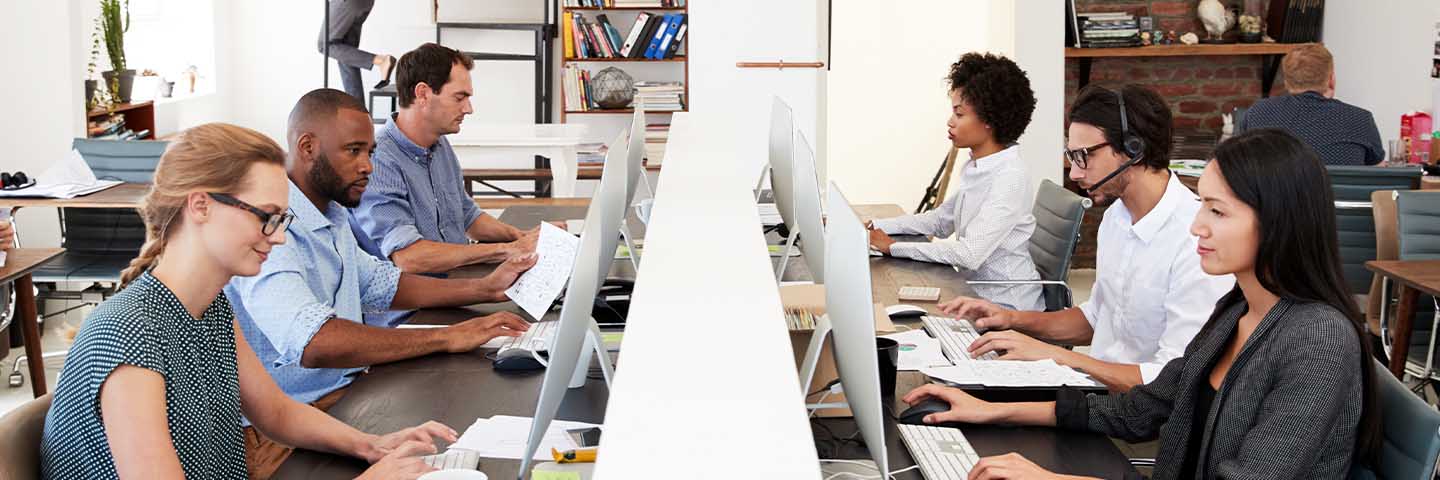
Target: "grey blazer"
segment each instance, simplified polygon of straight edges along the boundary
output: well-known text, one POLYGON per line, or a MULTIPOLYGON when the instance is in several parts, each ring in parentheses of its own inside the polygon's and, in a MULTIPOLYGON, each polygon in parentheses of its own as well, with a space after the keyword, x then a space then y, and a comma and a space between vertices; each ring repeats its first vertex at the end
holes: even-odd
POLYGON ((1176 479, 1185 457, 1193 428, 1205 428, 1195 478, 1260 479, 1342 479, 1349 473, 1362 406, 1362 353, 1355 330, 1341 312, 1328 305, 1281 300, 1263 319, 1233 363, 1215 397, 1206 425, 1194 425, 1192 419, 1198 390, 1234 334, 1239 320, 1248 308, 1238 288, 1218 301, 1215 313, 1188 346, 1183 357, 1169 361, 1155 380, 1123 394, 1083 395, 1071 389, 1057 397, 1057 423, 1063 427, 1097 432, 1133 442, 1160 439, 1160 447, 1153 475, 1156 479, 1176 479))

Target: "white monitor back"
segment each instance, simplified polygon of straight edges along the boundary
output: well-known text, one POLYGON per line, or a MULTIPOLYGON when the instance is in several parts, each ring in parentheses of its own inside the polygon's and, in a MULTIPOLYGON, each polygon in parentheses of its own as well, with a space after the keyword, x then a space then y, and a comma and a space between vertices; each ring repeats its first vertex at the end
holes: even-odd
POLYGON ((825 261, 829 280, 826 284, 826 309, 832 328, 835 361, 845 396, 866 444, 881 472, 889 472, 884 437, 884 407, 880 385, 868 242, 868 233, 836 184, 830 183, 828 199, 830 210, 825 261))
POLYGON ((813 281, 817 284, 825 283, 826 244, 825 237, 825 226, 814 153, 803 133, 797 130, 793 171, 793 192, 795 209, 792 222, 786 221, 789 228, 799 230, 800 247, 813 281))
POLYGON ((593 324, 592 313, 595 297, 613 262, 619 239, 620 222, 626 210, 624 202, 627 164, 622 158, 606 158, 599 187, 588 208, 577 254, 562 306, 558 328, 548 350, 549 358, 527 444, 527 458, 531 458, 554 417, 563 398, 580 359, 586 352, 586 336, 593 324))
POLYGON ((776 206, 783 222, 790 228, 794 228, 795 212, 795 202, 793 172, 794 155, 793 134, 794 129, 791 108, 777 96, 773 99, 769 141, 769 164, 771 171, 770 182, 776 206))
POLYGON ((633 205, 639 188, 642 182, 646 182, 644 165, 646 125, 646 114, 644 108, 637 103, 635 107, 631 125, 629 130, 627 146, 628 154, 626 158, 628 171, 627 175, 625 205, 633 205))

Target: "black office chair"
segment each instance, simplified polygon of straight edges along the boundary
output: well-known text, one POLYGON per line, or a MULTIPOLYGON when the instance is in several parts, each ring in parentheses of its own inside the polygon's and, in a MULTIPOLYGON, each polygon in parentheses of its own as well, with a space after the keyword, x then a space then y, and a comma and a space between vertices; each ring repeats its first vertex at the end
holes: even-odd
POLYGON ((1029 250, 1041 280, 1029 280, 969 281, 969 285, 1021 285, 1036 284, 1041 285, 1046 311, 1062 310, 1073 305, 1072 295, 1067 283, 1071 259, 1079 240, 1080 228, 1085 210, 1093 203, 1089 199, 1078 195, 1046 179, 1037 192, 1032 214, 1036 220, 1036 227, 1029 243, 1029 250))
MULTIPOLYGON (((61 229, 61 246, 66 249, 65 253, 35 271, 32 277, 38 291, 37 304, 41 319, 57 316, 78 308, 97 305, 118 290, 121 273, 137 255, 145 239, 145 227, 137 212, 132 209, 101 209, 59 208, 58 212, 61 229), (80 300, 79 304, 53 312, 44 312, 45 299, 80 300), (67 289, 66 285, 78 285, 77 289, 67 289)), ((81 155, 97 179, 147 184, 151 182, 156 166, 168 143, 159 141, 126 141, 75 139, 72 145, 81 155)), ((8 383, 13 389, 24 383, 20 367, 29 360, 22 355, 14 361, 8 383)), ((66 351, 44 353, 46 359, 63 356, 66 351)), ((12 330, 11 345, 18 346, 20 339, 12 330)))

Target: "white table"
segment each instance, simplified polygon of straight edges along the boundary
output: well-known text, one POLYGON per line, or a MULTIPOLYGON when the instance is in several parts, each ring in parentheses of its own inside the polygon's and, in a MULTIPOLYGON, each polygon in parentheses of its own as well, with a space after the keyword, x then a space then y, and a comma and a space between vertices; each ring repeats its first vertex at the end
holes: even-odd
POLYGON ((585 142, 586 126, 575 124, 549 124, 497 125, 470 126, 449 138, 450 144, 454 149, 462 169, 494 168, 476 154, 520 154, 545 156, 550 159, 553 185, 552 197, 574 197, 577 180, 577 147, 585 142))
POLYGON ((595 478, 605 480, 667 477, 706 479, 755 478, 819 479, 819 466, 768 251, 751 190, 755 181, 749 169, 723 168, 734 163, 733 137, 696 125, 696 118, 682 112, 674 116, 666 158, 645 238, 645 253, 632 299, 624 344, 609 399, 595 478))

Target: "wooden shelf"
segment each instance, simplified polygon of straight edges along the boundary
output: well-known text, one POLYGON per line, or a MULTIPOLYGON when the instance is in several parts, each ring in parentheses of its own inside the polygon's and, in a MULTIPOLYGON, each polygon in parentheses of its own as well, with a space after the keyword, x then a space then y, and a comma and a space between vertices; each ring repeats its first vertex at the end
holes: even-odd
POLYGON ((617 63, 632 62, 640 63, 649 62, 657 63, 676 62, 686 62, 688 57, 681 55, 670 58, 662 59, 634 58, 607 58, 603 57, 591 58, 565 58, 564 61, 568 63, 601 62, 613 62, 617 63))
POLYGON ((117 113, 121 113, 134 110, 152 107, 153 102, 149 101, 144 102, 115 104, 112 109, 98 108, 88 112, 87 118, 93 118, 117 113))
POLYGON ((562 10, 571 11, 658 11, 688 11, 688 7, 566 7, 562 10))
POLYGON ((1104 58, 1129 57, 1209 56, 1258 55, 1283 55, 1306 44, 1261 43, 1251 44, 1236 43, 1232 44, 1163 45, 1122 48, 1065 48, 1065 58, 1104 58))
MULTIPOLYGON (((578 111, 565 111, 564 113, 568 115, 601 114, 634 114, 634 109, 602 109, 600 110, 578 111)), ((683 109, 681 110, 647 111, 646 114, 669 114, 679 112, 685 112, 689 109, 683 109)))

